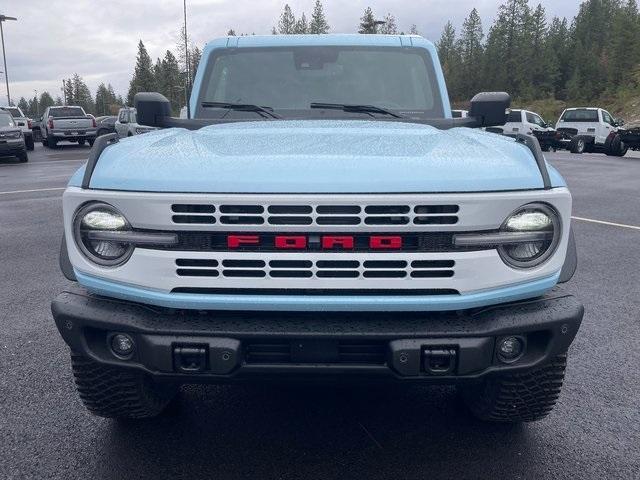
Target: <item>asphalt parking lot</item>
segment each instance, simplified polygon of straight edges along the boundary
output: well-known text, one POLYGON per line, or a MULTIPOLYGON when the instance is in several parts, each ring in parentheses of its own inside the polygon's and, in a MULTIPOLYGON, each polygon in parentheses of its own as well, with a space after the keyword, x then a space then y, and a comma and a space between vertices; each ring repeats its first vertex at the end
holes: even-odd
POLYGON ((452 388, 357 388, 282 386, 187 386, 166 417, 141 422, 121 423, 90 416, 81 405, 74 390, 67 350, 52 321, 48 302, 69 284, 58 270, 58 249, 62 231, 61 194, 68 178, 85 160, 90 148, 67 145, 52 151, 37 145, 27 165, 0 158, 0 478, 256 478, 528 478, 640 478, 640 153, 634 152, 623 158, 587 154, 551 153, 548 157, 567 179, 574 197, 574 226, 579 252, 579 269, 567 288, 584 302, 586 310, 583 325, 570 351, 566 381, 559 404, 549 417, 539 422, 516 427, 478 423, 459 406, 452 388))

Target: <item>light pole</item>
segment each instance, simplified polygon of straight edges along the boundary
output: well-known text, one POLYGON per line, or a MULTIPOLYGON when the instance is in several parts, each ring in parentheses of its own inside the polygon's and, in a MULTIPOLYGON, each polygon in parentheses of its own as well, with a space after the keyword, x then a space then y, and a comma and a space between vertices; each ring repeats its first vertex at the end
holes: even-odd
POLYGON ((39 117, 39 111, 38 96, 38 92, 35 88, 34 90, 35 96, 36 112, 36 117, 39 117))
MULTIPOLYGON (((185 98, 186 98, 186 91, 187 91, 190 85, 190 66, 188 46, 187 20, 186 0, 183 0, 184 26, 184 32, 185 54, 186 75, 185 98)), ((186 103, 187 111, 187 118, 191 118, 190 111, 190 106, 188 100, 186 99, 186 103)))
POLYGON ((0 36, 2 43, 3 56, 5 79, 6 83, 8 106, 12 105, 11 104, 9 86, 7 68, 5 49, 3 31, 2 25, 4 21, 11 20, 15 21, 18 19, 14 17, 10 17, 0 14, 0 36))

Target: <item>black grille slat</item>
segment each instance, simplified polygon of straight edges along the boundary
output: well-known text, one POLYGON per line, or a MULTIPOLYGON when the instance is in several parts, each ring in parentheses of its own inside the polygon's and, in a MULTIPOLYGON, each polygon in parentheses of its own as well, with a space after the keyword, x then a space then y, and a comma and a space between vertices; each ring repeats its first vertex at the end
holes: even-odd
POLYGON ((336 215, 355 214, 359 214, 361 211, 361 207, 357 205, 321 205, 316 207, 316 212, 320 215, 336 215))
POLYGON ((318 278, 357 278, 361 274, 356 270, 322 270, 315 273, 318 278))
POLYGON ((459 221, 457 216, 416 216, 414 219, 414 224, 423 225, 431 225, 429 224, 438 225, 446 225, 455 224, 459 221))
POLYGON ((310 214, 313 210, 311 206, 305 205, 270 205, 267 210, 271 214, 310 214))
POLYGON ((176 213, 215 213, 215 206, 207 204, 172 204, 172 211, 176 213))
POLYGON ((266 265, 264 261, 260 260, 249 260, 233 259, 229 259, 222 262, 223 266, 229 268, 264 268, 266 265))
POLYGON ((310 225, 313 223, 313 219, 311 217, 299 216, 270 216, 268 219, 268 223, 272 225, 310 225))
POLYGON ((171 293, 219 294, 250 295, 262 294, 265 295, 277 295, 316 296, 320 297, 329 295, 332 296, 351 296, 355 295, 364 296, 368 296, 389 295, 391 291, 395 295, 411 296, 454 295, 460 295, 459 291, 454 289, 439 289, 435 288, 429 289, 321 289, 301 288, 297 289, 259 288, 226 288, 204 287, 183 287, 172 288, 171 293))
POLYGON ((329 268, 338 269, 357 269, 360 265, 360 261, 338 260, 321 260, 316 262, 316 266, 320 269, 331 269, 329 268))
POLYGON ((268 273, 273 278, 309 278, 313 276, 313 272, 309 270, 273 270, 268 273))
POLYGON ((264 212, 264 207, 261 205, 220 205, 220 213, 231 214, 260 214, 264 212))
POLYGON ((176 265, 182 267, 217 267, 220 263, 214 259, 176 259, 176 265))
POLYGON ((176 270, 176 274, 179 276, 185 276, 214 277, 218 277, 220 273, 216 270, 204 269, 183 269, 181 268, 176 270))
POLYGON ((406 216, 372 216, 365 218, 365 224, 370 225, 405 225, 409 223, 410 219, 406 216))
POLYGON ((220 223, 224 224, 239 225, 260 225, 264 223, 264 218, 260 216, 225 216, 220 216, 220 223))
POLYGON ((361 219, 358 217, 336 216, 320 216, 316 218, 316 223, 319 225, 358 225, 361 223, 361 219))
POLYGON ((313 264, 308 260, 273 260, 268 263, 271 268, 287 268, 291 269, 298 268, 311 268, 313 264))
POLYGON ((451 268, 455 266, 455 261, 451 260, 416 260, 411 263, 411 268, 451 268))
POLYGON ((366 278, 403 278, 407 276, 407 272, 403 270, 371 270, 363 272, 363 276, 366 278))
POLYGON ((419 205, 414 208, 414 212, 417 214, 449 214, 456 213, 460 210, 458 205, 419 205))
POLYGON ((410 207, 406 205, 373 205, 365 207, 365 214, 381 214, 385 215, 402 214, 406 214, 410 212, 410 207))
POLYGON ((252 278, 262 278, 266 276, 266 272, 262 270, 243 270, 237 269, 239 270, 223 270, 223 275, 226 277, 231 277, 252 278))
POLYGON ((365 261, 363 265, 365 269, 366 268, 376 269, 385 268, 385 269, 389 268, 393 269, 393 268, 397 269, 406 268, 408 263, 405 261, 387 260, 389 261, 381 260, 375 260, 373 261, 365 261))
POLYGON ((210 215, 172 215, 172 222, 179 224, 215 224, 216 220, 214 216, 210 215))
POLYGON ((454 270, 415 270, 411 272, 411 278, 449 278, 454 276, 454 270))

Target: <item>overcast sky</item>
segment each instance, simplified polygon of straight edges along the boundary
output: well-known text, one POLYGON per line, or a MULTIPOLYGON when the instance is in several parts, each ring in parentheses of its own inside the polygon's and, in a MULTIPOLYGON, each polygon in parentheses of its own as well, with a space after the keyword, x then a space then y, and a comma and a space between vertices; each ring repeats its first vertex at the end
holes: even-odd
MULTIPOLYGON (((126 94, 135 61, 138 40, 142 39, 154 60, 166 50, 175 48, 176 38, 182 22, 182 0, 0 0, 0 13, 18 18, 18 22, 4 22, 4 32, 11 96, 16 103, 21 96, 32 97, 36 88, 39 93, 47 89, 54 97, 60 94, 61 80, 76 72, 83 77, 93 93, 100 82, 112 83, 117 93, 126 94)), ((473 6, 479 10, 486 33, 502 0, 412 0, 400 2, 396 0, 324 0, 323 5, 332 33, 355 33, 364 8, 370 5, 379 18, 390 12, 395 15, 399 29, 408 30, 412 23, 416 24, 420 33, 428 39, 437 40, 446 21, 451 20, 458 28, 473 6)), ((201 47, 209 40, 225 35, 230 27, 239 33, 269 34, 276 22, 286 0, 187 0, 188 28, 193 41, 201 47)), ((555 15, 572 18, 578 11, 580 0, 541 0, 549 18, 555 15)), ((304 12, 310 16, 315 0, 287 0, 297 16, 304 12)), ((0 104, 7 104, 4 74, 1 74, 0 104)), ((531 5, 538 4, 538 0, 530 0, 531 5)))

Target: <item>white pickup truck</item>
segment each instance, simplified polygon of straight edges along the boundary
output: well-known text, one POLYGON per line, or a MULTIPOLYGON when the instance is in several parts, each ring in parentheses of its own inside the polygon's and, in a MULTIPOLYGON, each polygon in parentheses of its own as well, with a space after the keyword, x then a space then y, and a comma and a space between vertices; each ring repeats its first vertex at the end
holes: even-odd
POLYGON ((621 141, 617 130, 625 123, 621 120, 616 119, 604 109, 592 107, 582 107, 580 108, 568 108, 561 115, 556 125, 556 130, 564 135, 560 142, 567 145, 563 146, 573 153, 580 154, 584 152, 591 153, 604 153, 608 155, 622 156, 626 154, 627 149, 621 141))
POLYGON ((26 117, 19 107, 0 107, 0 110, 3 110, 11 114, 16 124, 22 131, 24 137, 26 148, 30 151, 34 149, 34 142, 32 130, 32 123, 30 119, 26 117))
POLYGON ((63 141, 75 142, 83 146, 87 141, 92 147, 97 135, 97 126, 94 118, 86 114, 83 108, 79 106, 53 106, 47 108, 43 115, 41 124, 42 142, 44 146, 51 148, 56 148, 58 142, 63 141))

